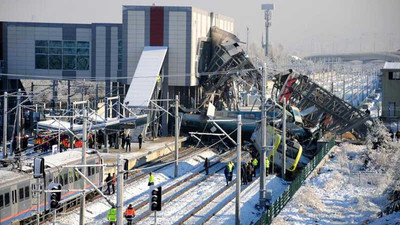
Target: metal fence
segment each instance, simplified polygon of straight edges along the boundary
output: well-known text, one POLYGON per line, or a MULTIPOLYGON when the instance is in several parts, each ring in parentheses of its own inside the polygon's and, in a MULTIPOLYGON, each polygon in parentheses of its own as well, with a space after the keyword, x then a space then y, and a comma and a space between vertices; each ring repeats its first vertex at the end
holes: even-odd
POLYGON ((277 216, 283 208, 289 201, 294 195, 301 186, 305 180, 312 172, 330 150, 335 144, 335 137, 332 137, 329 141, 323 145, 320 151, 301 171, 296 178, 279 197, 279 198, 274 201, 270 207, 262 217, 257 221, 256 225, 260 225, 271 224, 273 218, 277 216))

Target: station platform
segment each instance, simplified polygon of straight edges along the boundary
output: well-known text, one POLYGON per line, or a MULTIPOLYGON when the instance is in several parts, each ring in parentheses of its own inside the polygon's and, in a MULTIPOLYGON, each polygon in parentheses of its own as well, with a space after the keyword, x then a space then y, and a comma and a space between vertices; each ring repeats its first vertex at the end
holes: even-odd
MULTIPOLYGON (((142 147, 143 148, 139 149, 138 143, 131 143, 131 151, 126 153, 125 149, 119 148, 121 149, 109 148, 109 153, 101 153, 102 150, 99 150, 101 156, 106 164, 111 164, 117 162, 118 155, 122 155, 122 158, 128 160, 128 168, 131 169, 145 164, 146 163, 156 160, 161 157, 175 151, 175 137, 161 137, 154 140, 146 141, 142 143, 142 147)), ((115 173, 116 168, 112 167, 105 167, 105 173, 115 173)), ((183 142, 187 140, 187 137, 179 137, 178 142, 178 147, 181 148, 183 142)))

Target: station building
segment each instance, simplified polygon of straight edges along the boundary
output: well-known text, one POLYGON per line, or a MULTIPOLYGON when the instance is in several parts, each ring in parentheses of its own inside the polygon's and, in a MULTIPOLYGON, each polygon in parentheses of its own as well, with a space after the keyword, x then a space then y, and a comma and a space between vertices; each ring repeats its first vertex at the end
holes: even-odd
POLYGON ((211 27, 215 26, 229 32, 234 32, 234 22, 231 18, 218 14, 191 7, 151 6, 123 6, 123 19, 121 24, 94 23, 90 24, 40 23, 0 21, 0 54, 1 72, 10 76, 2 76, 1 92, 5 91, 12 92, 21 86, 17 79, 31 79, 31 77, 38 79, 88 80, 106 82, 106 94, 115 89, 119 90, 116 94, 124 95, 127 91, 137 68, 143 49, 147 46, 166 46, 167 50, 160 73, 167 76, 162 85, 164 90, 163 97, 167 98, 177 94, 181 96, 183 105, 197 100, 188 96, 198 96, 199 73, 198 66, 202 45, 202 41, 206 41, 211 27))

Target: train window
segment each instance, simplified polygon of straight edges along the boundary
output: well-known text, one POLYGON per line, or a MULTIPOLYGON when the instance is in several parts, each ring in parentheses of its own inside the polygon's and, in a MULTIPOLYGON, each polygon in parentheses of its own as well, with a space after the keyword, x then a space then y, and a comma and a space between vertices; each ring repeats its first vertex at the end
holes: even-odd
POLYGON ((4 204, 6 208, 10 203, 10 197, 9 193, 5 193, 4 198, 4 204))
POLYGON ((74 175, 73 171, 69 171, 69 182, 72 183, 74 182, 74 175))
POLYGON ((91 167, 86 168, 88 169, 88 171, 87 175, 90 176, 92 175, 91 171, 91 167))
POLYGON ((76 171, 74 171, 75 177, 75 181, 78 181, 80 178, 80 176, 78 172, 76 171))
POLYGON ((68 183, 68 175, 66 172, 64 175, 64 184, 67 185, 68 183))
POLYGON ((3 208, 4 204, 3 197, 3 195, 0 195, 0 209, 3 208))
POLYGON ((100 171, 100 167, 96 167, 96 173, 99 173, 100 171))
POLYGON ((29 186, 26 186, 25 189, 25 198, 29 198, 30 194, 29 186))
POLYGON ((14 195, 15 202, 13 203, 17 203, 18 201, 17 194, 17 190, 15 190, 13 191, 14 195))
POLYGON ((60 184, 63 186, 64 184, 62 175, 59 175, 58 179, 60 184))
POLYGON ((91 167, 92 173, 93 176, 95 173, 95 167, 91 167))
POLYGON ((12 202, 14 205, 15 202, 14 191, 12 191, 12 202))
POLYGON ((20 188, 19 191, 19 200, 23 200, 24 198, 24 188, 20 188))

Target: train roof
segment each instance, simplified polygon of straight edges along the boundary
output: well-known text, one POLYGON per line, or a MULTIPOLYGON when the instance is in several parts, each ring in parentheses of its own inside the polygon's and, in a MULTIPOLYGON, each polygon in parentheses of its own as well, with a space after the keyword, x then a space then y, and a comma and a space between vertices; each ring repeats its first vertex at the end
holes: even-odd
MULTIPOLYGON (((44 158, 46 167, 51 167, 49 168, 57 167, 65 165, 68 165, 75 162, 79 162, 79 164, 80 164, 82 156, 82 148, 76 148, 74 149, 55 154, 42 157, 44 158)), ((92 152, 94 150, 88 149, 87 153, 86 154, 87 159, 88 159, 92 158, 90 156, 92 155, 87 154, 88 152, 92 152)))
POLYGON ((11 184, 19 182, 21 178, 26 178, 33 175, 29 174, 26 173, 13 171, 7 170, 0 170, 0 187, 2 187, 6 184, 10 185, 11 184))

